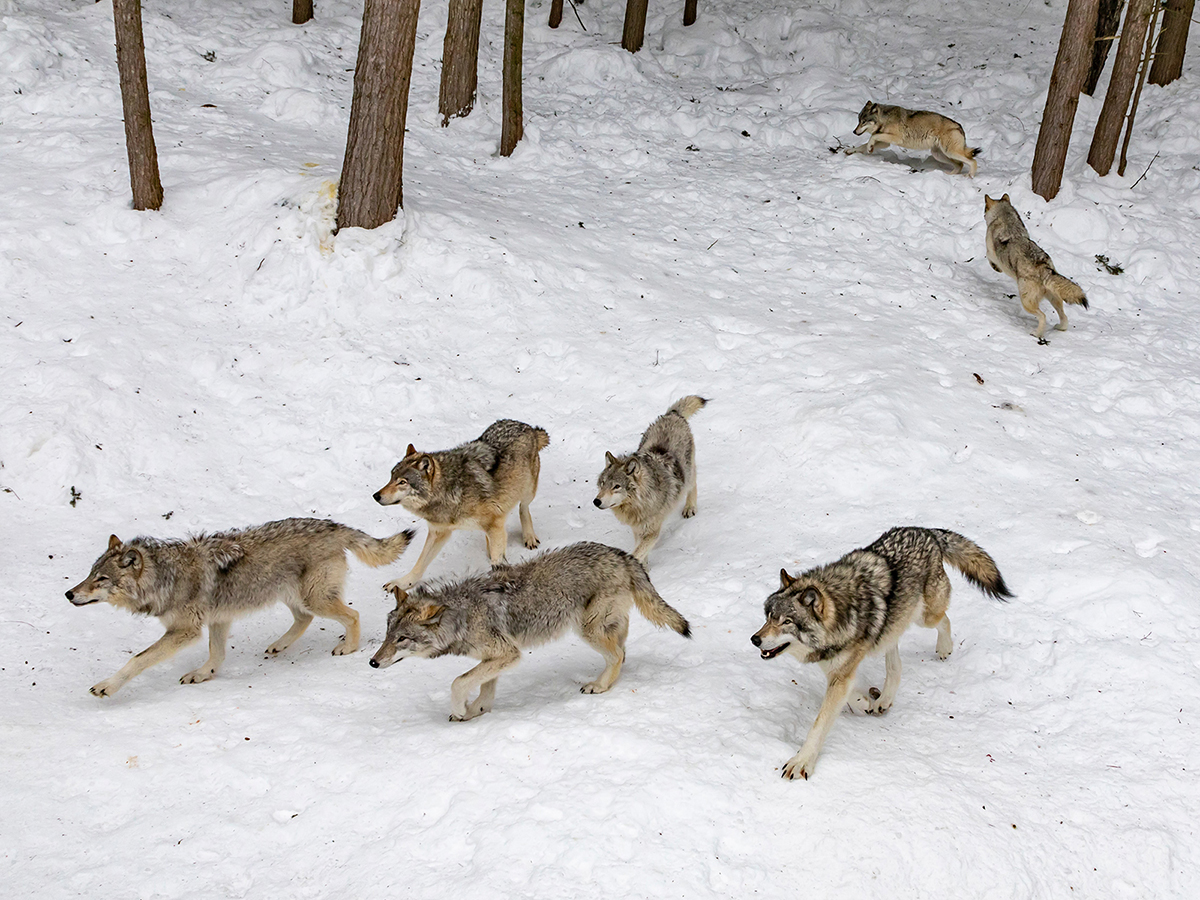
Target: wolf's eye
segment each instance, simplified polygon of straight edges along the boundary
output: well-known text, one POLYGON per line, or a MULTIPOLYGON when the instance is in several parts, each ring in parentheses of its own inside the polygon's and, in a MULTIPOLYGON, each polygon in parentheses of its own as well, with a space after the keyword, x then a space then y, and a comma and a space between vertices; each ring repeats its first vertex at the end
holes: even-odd
POLYGON ((97 583, 107 582, 110 580, 108 576, 104 575, 99 575, 95 578, 97 583))
POLYGON ((397 486, 403 488, 408 487, 408 483, 407 479, 401 479, 397 482, 397 486))

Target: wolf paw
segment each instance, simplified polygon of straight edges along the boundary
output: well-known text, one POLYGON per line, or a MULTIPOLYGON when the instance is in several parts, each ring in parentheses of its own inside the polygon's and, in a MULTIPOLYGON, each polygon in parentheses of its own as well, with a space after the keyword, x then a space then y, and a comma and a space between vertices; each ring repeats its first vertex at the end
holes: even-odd
POLYGON ((202 683, 212 679, 216 670, 213 668, 203 667, 188 673, 181 677, 180 684, 189 684, 202 683))
POLYGON ((267 656, 271 657, 276 656, 286 650, 289 645, 276 642, 268 647, 264 652, 267 656))
MULTIPOLYGON (((847 699, 847 705, 853 714, 864 715, 871 712, 873 703, 871 696, 864 692, 858 692, 847 699)), ((878 692, 874 689, 875 693, 878 697, 878 692)))
POLYGON ((540 546, 540 540, 535 536, 523 540, 524 545, 526 548, 531 550, 536 549, 540 546))
POLYGON ((403 578, 390 581, 383 585, 383 590, 389 593, 393 593, 397 591, 406 591, 416 583, 417 578, 412 577, 411 573, 403 578))
POLYGON ((682 517, 686 519, 694 517, 696 515, 697 509, 695 506, 685 506, 682 512, 682 517))
POLYGON ((471 704, 466 708, 462 714, 453 713, 449 717, 449 721, 454 722, 463 722, 468 721, 483 714, 486 710, 482 709, 479 704, 471 704))
POLYGON ((877 689, 872 688, 871 691, 874 701, 868 711, 869 715, 881 716, 888 712, 892 705, 893 699, 882 700, 877 689))
POLYGON ((793 780, 800 778, 806 780, 815 772, 816 756, 799 752, 786 763, 782 773, 784 779, 793 780))
POLYGON ((120 685, 115 683, 110 680, 106 680, 94 685, 90 689, 90 693, 98 697, 104 697, 111 696, 116 693, 120 685))
POLYGON ((344 637, 335 647, 332 651, 332 655, 339 656, 348 655, 357 651, 358 647, 357 641, 355 644, 351 645, 346 642, 344 637))
POLYGON ((611 689, 611 685, 605 685, 598 681, 594 681, 584 685, 580 688, 580 692, 584 694, 598 694, 606 692, 611 689))
POLYGON ((949 658, 952 652, 952 646, 944 648, 938 646, 935 651, 938 659, 943 661, 949 658))

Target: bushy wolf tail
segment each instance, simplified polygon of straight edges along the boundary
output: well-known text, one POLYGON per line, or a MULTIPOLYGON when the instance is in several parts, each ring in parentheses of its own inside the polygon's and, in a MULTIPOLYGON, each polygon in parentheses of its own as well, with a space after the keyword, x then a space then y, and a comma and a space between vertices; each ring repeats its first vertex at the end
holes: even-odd
POLYGON ((533 427, 535 442, 536 452, 539 452, 547 447, 549 442, 549 437, 547 432, 543 429, 539 427, 533 427))
POLYGON ((644 567, 631 557, 632 577, 632 595, 638 611, 652 624, 660 628, 670 628, 685 637, 691 637, 690 627, 686 619, 676 610, 665 602, 651 583, 644 567))
POLYGON ((375 567, 386 565, 396 560, 407 548, 415 535, 414 531, 409 529, 383 539, 378 539, 366 533, 355 529, 347 528, 347 547, 357 558, 368 566, 375 567))
POLYGON ((1053 270, 1046 281, 1046 289, 1055 295, 1062 303, 1080 305, 1085 309, 1090 308, 1082 287, 1053 270))
POLYGON ((993 559, 980 547, 972 541, 958 533, 942 529, 933 529, 941 544, 943 558, 957 568, 965 578, 986 594, 998 600, 1005 600, 1013 596, 1006 584, 993 559))
POLYGON ((678 400, 669 408, 668 413, 674 412, 686 419, 702 408, 707 404, 708 400, 696 395, 689 395, 678 400))

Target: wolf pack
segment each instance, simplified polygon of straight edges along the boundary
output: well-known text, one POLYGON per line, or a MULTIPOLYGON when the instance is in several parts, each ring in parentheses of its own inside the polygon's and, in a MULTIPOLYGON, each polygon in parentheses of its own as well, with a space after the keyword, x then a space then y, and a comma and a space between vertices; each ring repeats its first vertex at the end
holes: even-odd
MULTIPOLYGON (((517 506, 524 547, 539 548, 530 507, 537 494, 541 453, 551 442, 546 430, 507 418, 494 422, 479 437, 447 450, 424 452, 410 444, 373 499, 382 506, 399 506, 428 525, 424 543, 409 573, 383 585, 395 601, 370 667, 384 669, 402 660, 458 655, 479 661, 451 684, 450 721, 466 721, 492 711, 498 678, 518 664, 525 650, 573 632, 601 655, 605 668, 579 690, 588 695, 608 692, 621 676, 632 607, 654 626, 691 637, 688 619, 661 596, 648 575, 650 555, 669 516, 678 509, 686 520, 698 513, 696 447, 689 420, 710 401, 693 394, 680 399, 646 428, 635 451, 625 454, 605 453, 593 505, 632 529, 633 552, 594 542, 575 543, 514 564, 507 561, 507 520, 517 506), (460 581, 422 579, 455 530, 482 530, 490 567, 460 581)), ((208 634, 209 659, 179 680, 187 685, 212 680, 224 659, 231 624, 244 615, 282 601, 293 614, 293 625, 264 651, 270 657, 286 652, 317 616, 337 622, 345 629, 332 654, 353 654, 361 643, 359 614, 343 600, 348 551, 369 567, 389 566, 410 548, 416 533, 409 528, 382 539, 327 519, 289 518, 249 528, 168 540, 140 536, 125 542, 113 534, 86 578, 65 593, 74 606, 104 602, 161 620, 164 635, 90 690, 97 697, 111 697, 131 679, 208 634)), ((948 610, 951 590, 947 562, 983 593, 1001 601, 1012 596, 993 558, 968 537, 941 528, 897 527, 834 561, 793 575, 781 568, 779 585, 764 601, 765 624, 749 638, 764 661, 787 655, 819 666, 827 679, 824 699, 802 746, 781 770, 784 779, 810 778, 832 725, 844 708, 859 715, 884 715, 895 702, 901 675, 899 639, 912 623, 936 630, 936 656, 944 661, 954 648, 948 610), (883 688, 858 685, 857 668, 870 655, 884 656, 883 688)), ((994 269, 1016 279, 1023 307, 1038 318, 1035 336, 1043 343, 1046 318, 1038 306, 1045 297, 1058 313, 1060 331, 1068 326, 1063 304, 1088 305, 1081 288, 1055 271, 1048 255, 1033 242, 1007 195, 985 199, 987 257, 994 269)), ((854 133, 869 135, 867 143, 846 153, 870 153, 889 144, 930 151, 934 158, 974 177, 978 150, 967 146, 963 127, 943 115, 867 102, 854 133)))

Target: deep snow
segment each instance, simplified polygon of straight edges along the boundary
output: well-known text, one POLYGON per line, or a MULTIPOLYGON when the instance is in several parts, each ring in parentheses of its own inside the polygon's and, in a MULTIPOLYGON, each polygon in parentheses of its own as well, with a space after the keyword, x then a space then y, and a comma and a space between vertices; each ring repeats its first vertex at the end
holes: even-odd
MULTIPOLYGON (((443 130, 435 110, 445 6, 422 9, 406 148, 404 216, 377 231, 330 233, 362 6, 325 0, 308 26, 290 26, 285 3, 146 0, 144 14, 152 102, 166 201, 158 214, 131 211, 109 3, 0 0, 0 380, 0 676, 6 781, 0 812, 0 882, 11 897, 710 897, 1185 897, 1197 877, 1197 750, 1200 329, 1194 317, 1200 236, 1200 97, 1194 49, 1181 82, 1144 93, 1127 176, 1099 179, 1083 162, 1100 101, 1083 97, 1062 193, 1050 204, 1030 193, 1028 171, 1065 4, 729 0, 682 29, 679 5, 653 4, 643 52, 619 49, 623 3, 592 0, 548 30, 548 4, 528 4, 524 140, 511 159, 498 159, 501 3, 486 4, 478 109, 443 130), (650 560, 653 582, 693 623, 691 643, 635 620, 622 679, 607 696, 579 695, 601 660, 574 638, 535 650, 500 684, 494 713, 467 724, 448 724, 449 681, 472 663, 460 658, 367 668, 389 602, 377 586, 408 570, 417 549, 387 571, 352 564, 347 597, 363 615, 364 653, 330 657, 338 627, 313 628, 279 660, 260 653, 289 623, 282 607, 237 624, 224 670, 206 685, 177 685, 205 651, 197 644, 102 702, 86 693, 162 630, 109 607, 70 608, 61 592, 81 578, 111 532, 171 537, 293 515, 326 515, 383 536, 414 521, 370 500, 405 445, 446 448, 505 415, 542 425, 551 436, 533 516, 544 547, 592 538, 631 548, 630 532, 590 505, 604 450, 624 451, 676 397, 696 391, 714 401, 692 420, 698 443, 700 515, 666 529, 650 560), (824 683, 816 667, 760 660, 748 641, 779 571, 831 560, 899 523, 956 528, 992 552, 1018 598, 997 605, 954 576, 954 656, 939 664, 932 631, 914 629, 901 644, 905 680, 884 719, 839 717, 811 782, 778 779, 815 716, 824 683), (1035 237, 1093 302, 1039 348, 1008 282, 983 257, 983 194, 1009 192, 1035 237), (834 155, 866 98, 947 112, 985 152, 975 181, 934 170, 916 154, 834 155), (1123 275, 1100 270, 1097 253, 1123 266, 1123 275)), ((457 534, 429 576, 465 575, 485 565, 481 534, 457 534)), ((512 517, 510 558, 527 557, 512 517)))

